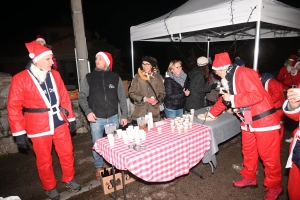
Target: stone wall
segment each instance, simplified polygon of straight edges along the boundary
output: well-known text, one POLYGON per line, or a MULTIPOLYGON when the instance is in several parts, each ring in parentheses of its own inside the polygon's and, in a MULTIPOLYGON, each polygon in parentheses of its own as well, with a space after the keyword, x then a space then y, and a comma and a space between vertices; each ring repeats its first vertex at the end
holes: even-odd
POLYGON ((13 138, 11 135, 10 129, 8 124, 7 113, 7 108, 6 110, 7 104, 7 100, 9 88, 12 76, 10 74, 2 73, 0 71, 0 155, 12 153, 17 153, 18 149, 16 143, 15 143, 13 138))

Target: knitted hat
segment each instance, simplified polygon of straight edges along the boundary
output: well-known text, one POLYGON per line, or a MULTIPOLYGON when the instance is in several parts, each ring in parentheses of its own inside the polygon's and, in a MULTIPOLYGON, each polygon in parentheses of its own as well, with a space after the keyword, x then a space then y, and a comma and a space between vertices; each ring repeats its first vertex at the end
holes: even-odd
POLYGON ((106 63, 110 68, 110 71, 112 71, 113 63, 113 59, 111 54, 107 52, 98 52, 95 57, 98 57, 96 56, 101 55, 104 59, 106 63))
POLYGON ((29 43, 25 43, 27 49, 30 54, 29 55, 29 56, 35 64, 35 62, 36 62, 46 55, 53 54, 51 50, 46 47, 35 41, 33 41, 29 43))
POLYGON ((229 55, 227 52, 223 52, 223 53, 216 54, 215 57, 215 58, 212 65, 212 69, 215 70, 221 70, 226 69, 229 65, 230 67, 231 61, 229 55))
POLYGON ((197 61, 197 65, 200 66, 205 66, 209 64, 209 61, 206 57, 202 56, 198 58, 197 61))
POLYGON ((44 45, 45 44, 46 44, 45 38, 43 36, 39 35, 38 36, 37 34, 36 39, 37 42, 42 41, 44 45))
POLYGON ((244 60, 240 59, 237 59, 235 62, 236 65, 241 66, 245 65, 245 64, 244 60))

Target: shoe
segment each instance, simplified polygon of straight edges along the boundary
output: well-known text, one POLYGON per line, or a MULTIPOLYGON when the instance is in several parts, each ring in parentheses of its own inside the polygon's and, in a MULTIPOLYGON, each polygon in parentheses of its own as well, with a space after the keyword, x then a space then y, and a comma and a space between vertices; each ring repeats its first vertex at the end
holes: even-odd
POLYGON ((291 143, 293 139, 292 137, 291 138, 284 140, 288 143, 291 143))
POLYGON ((267 191, 267 193, 264 198, 264 200, 276 200, 278 197, 283 191, 282 187, 280 186, 273 188, 268 188, 264 191, 267 191))
POLYGON ((70 188, 73 192, 77 192, 81 190, 81 186, 82 185, 78 184, 74 179, 72 180, 71 181, 66 183, 65 186, 65 187, 70 188))
POLYGON ((57 190, 56 187, 55 188, 51 190, 47 190, 46 193, 48 197, 52 200, 60 200, 60 195, 57 190))
POLYGON ((244 177, 241 178, 243 179, 236 181, 234 181, 233 184, 234 186, 239 188, 250 187, 257 187, 257 184, 256 179, 251 179, 244 177))
POLYGON ((100 172, 101 171, 103 170, 103 167, 100 167, 96 169, 96 178, 99 179, 101 175, 100 172))

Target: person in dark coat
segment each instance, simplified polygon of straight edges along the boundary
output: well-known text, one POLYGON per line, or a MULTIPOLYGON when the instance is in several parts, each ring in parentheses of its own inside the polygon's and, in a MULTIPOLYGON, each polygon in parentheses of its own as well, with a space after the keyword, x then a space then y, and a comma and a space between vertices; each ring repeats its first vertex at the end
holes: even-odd
POLYGON ((207 58, 202 56, 197 59, 197 63, 198 67, 196 67, 191 71, 188 74, 189 82, 189 86, 190 94, 187 98, 185 108, 189 112, 191 108, 196 110, 201 108, 204 107, 205 103, 205 94, 209 92, 217 87, 217 83, 215 83, 210 86, 208 83, 202 70, 203 67, 208 65, 209 63, 208 59, 207 58))
POLYGON ((186 89, 187 81, 187 76, 182 69, 182 62, 179 60, 174 60, 170 62, 167 72, 166 73, 166 74, 164 83, 166 95, 164 101, 165 107, 166 107, 164 111, 165 111, 166 118, 174 118, 183 114, 183 109, 185 105, 186 97, 190 94, 190 90, 186 89))

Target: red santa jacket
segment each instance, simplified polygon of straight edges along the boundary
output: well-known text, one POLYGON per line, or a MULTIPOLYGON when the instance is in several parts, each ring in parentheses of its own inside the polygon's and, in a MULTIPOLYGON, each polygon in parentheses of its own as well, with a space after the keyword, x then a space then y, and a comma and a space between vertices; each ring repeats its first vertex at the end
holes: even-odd
POLYGON ((294 76, 289 73, 286 66, 283 66, 280 70, 277 76, 278 81, 282 84, 283 88, 283 89, 287 89, 292 87, 292 85, 298 85, 300 78, 300 73, 296 73, 298 74, 294 76))
MULTIPOLYGON (((252 117, 265 112, 275 107, 270 96, 267 92, 263 87, 256 71, 246 67, 237 67, 234 73, 232 80, 228 80, 233 86, 233 93, 231 96, 231 104, 232 108, 243 108, 248 107, 251 111, 252 117)), ((257 132, 271 130, 275 130, 280 128, 280 121, 279 117, 275 111, 274 113, 253 121, 249 126, 250 132, 257 132)), ((213 107, 210 110, 208 114, 213 117, 215 117, 222 113, 226 106, 222 102, 222 95, 220 97, 213 107)), ((246 130, 248 129, 246 124, 242 120, 241 125, 241 129, 246 130)))
POLYGON ((54 129, 53 114, 57 113, 59 119, 63 120, 65 118, 59 107, 66 109, 69 113, 67 120, 70 122, 75 120, 74 114, 69 96, 64 84, 60 76, 59 72, 53 70, 50 74, 51 80, 53 85, 53 89, 55 93, 57 100, 57 104, 53 106, 50 104, 44 92, 35 77, 26 69, 19 73, 15 75, 12 79, 9 92, 8 99, 8 104, 7 108, 8 112, 8 119, 11 130, 13 136, 21 135, 27 133, 29 138, 37 137, 47 135, 54 135, 54 129), (22 108, 49 108, 51 109, 47 112, 34 113, 30 112, 22 112, 22 108))
POLYGON ((268 79, 265 83, 265 89, 269 94, 271 97, 275 107, 276 111, 279 116, 281 120, 281 123, 283 123, 284 113, 282 107, 282 106, 284 103, 285 99, 282 86, 277 80, 270 78, 272 79, 268 79))

